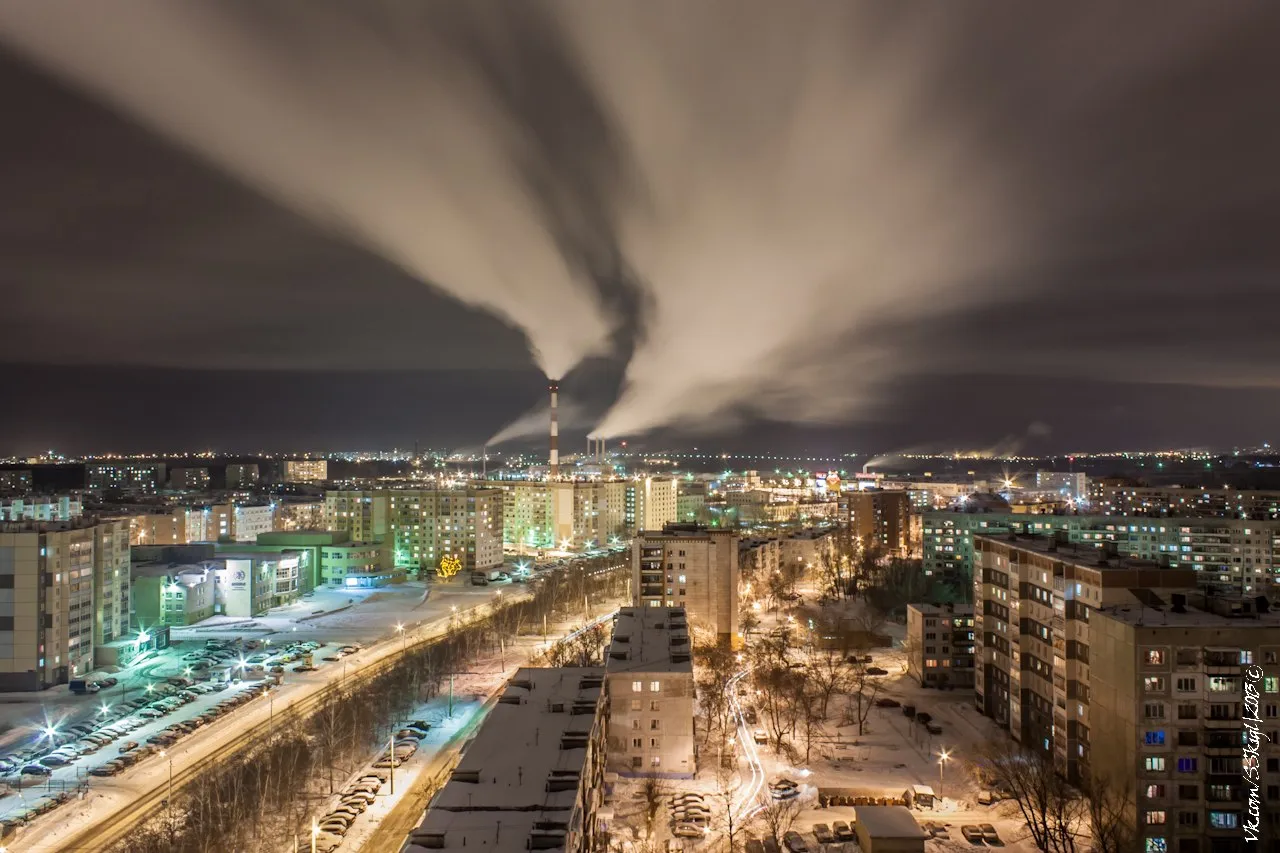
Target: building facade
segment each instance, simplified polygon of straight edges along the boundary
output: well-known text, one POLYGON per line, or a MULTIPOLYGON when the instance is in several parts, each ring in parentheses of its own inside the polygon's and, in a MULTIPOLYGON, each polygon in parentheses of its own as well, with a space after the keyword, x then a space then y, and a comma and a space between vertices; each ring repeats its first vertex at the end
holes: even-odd
POLYGON ((1215 488, 1158 487, 1107 483, 1103 482, 1094 491, 1093 510, 1104 515, 1143 517, 1190 517, 1261 520, 1280 520, 1280 492, 1215 488))
POLYGON ((21 497, 0 500, 0 521, 65 521, 80 517, 83 513, 82 502, 77 495, 21 497))
POLYGON ((233 507, 232 520, 232 536, 235 541, 245 543, 255 543, 259 535, 269 533, 274 530, 274 507, 269 504, 238 504, 233 507))
POLYGON ((660 530, 666 525, 679 521, 678 514, 677 481, 673 478, 647 477, 626 482, 624 524, 629 532, 660 530))
POLYGON ((286 460, 283 467, 283 478, 285 483, 321 483, 328 480, 328 469, 326 460, 286 460))
POLYGON ((694 625, 712 631, 721 642, 736 643, 739 635, 738 621, 739 553, 737 532, 692 525, 668 524, 662 531, 642 531, 632 543, 632 575, 633 607, 683 608, 694 625))
POLYGON ((279 531, 320 530, 326 529, 325 500, 292 500, 284 499, 276 502, 274 516, 274 530, 279 531))
POLYGON ((873 542, 890 555, 907 556, 911 549, 911 503, 909 495, 904 491, 867 490, 841 493, 837 500, 838 524, 847 534, 865 546, 873 542))
POLYGON ((906 649, 909 674, 923 686, 968 689, 975 685, 975 620, 973 607, 969 605, 938 605, 921 603, 907 605, 906 649))
POLYGON ((210 470, 206 467, 175 467, 170 469, 168 484, 170 489, 182 491, 203 491, 208 489, 210 485, 210 470))
POLYGON ((249 488, 257 485, 260 480, 260 470, 257 463, 229 463, 225 469, 225 478, 226 488, 231 489, 249 488))
POLYGON ((123 638, 129 633, 131 608, 130 595, 131 564, 130 523, 128 518, 100 519, 94 526, 94 643, 96 648, 123 638))
POLYGON ((178 627, 189 626, 216 614, 215 562, 206 565, 151 567, 141 567, 134 572, 133 591, 135 603, 134 615, 143 630, 159 625, 178 627))
POLYGON ((620 480, 587 480, 572 482, 573 500, 572 545, 576 548, 605 546, 625 535, 626 501, 627 482, 620 480))
POLYGON ((691 645, 684 611, 677 608, 630 607, 619 610, 606 660, 606 674, 610 706, 608 734, 609 768, 625 776, 649 775, 665 778, 692 778, 697 770, 694 729, 695 695, 691 645))
POLYGON ((90 463, 86 465, 86 488, 93 490, 104 491, 135 492, 154 495, 165 486, 167 479, 167 466, 162 463, 140 463, 120 462, 118 463, 90 463))
POLYGON ((1280 521, 1254 521, 1245 519, 1118 517, 1099 515, 1022 515, 1010 512, 998 513, 934 512, 923 515, 924 572, 968 582, 974 571, 974 536, 986 535, 1064 536, 1072 544, 1113 547, 1117 554, 1198 571, 1201 584, 1210 584, 1245 595, 1265 594, 1280 582, 1280 521))
POLYGON ((0 691, 31 691, 44 689, 91 672, 94 668, 95 564, 96 525, 87 519, 61 522, 0 522, 0 691))

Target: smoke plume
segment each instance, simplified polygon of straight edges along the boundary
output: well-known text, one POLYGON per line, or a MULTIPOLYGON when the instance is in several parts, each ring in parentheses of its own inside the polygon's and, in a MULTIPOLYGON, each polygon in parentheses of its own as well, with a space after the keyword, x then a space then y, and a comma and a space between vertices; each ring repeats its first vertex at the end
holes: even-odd
MULTIPOLYGON (((515 440, 547 436, 550 422, 550 403, 544 402, 526 413, 501 429, 485 443, 488 447, 494 447, 515 440)), ((578 429, 588 426, 591 422, 591 413, 586 407, 561 395, 558 408, 558 421, 561 429, 578 429)))
MULTIPOLYGON (((530 9, 511 8, 506 16, 453 15, 446 5, 402 2, 165 2, 161 0, 125 0, 107 5, 51 0, 0 8, 0 36, 4 43, 105 99, 288 207, 341 232, 458 299, 488 310, 525 331, 539 365, 555 379, 606 344, 611 328, 591 279, 595 193, 608 191, 604 142, 595 138, 596 159, 573 158, 555 123, 537 123, 512 105, 533 109, 539 85, 551 91, 552 104, 574 97, 576 76, 552 29, 530 9)), ((604 130, 588 121, 589 104, 571 103, 577 133, 604 138, 604 130)))

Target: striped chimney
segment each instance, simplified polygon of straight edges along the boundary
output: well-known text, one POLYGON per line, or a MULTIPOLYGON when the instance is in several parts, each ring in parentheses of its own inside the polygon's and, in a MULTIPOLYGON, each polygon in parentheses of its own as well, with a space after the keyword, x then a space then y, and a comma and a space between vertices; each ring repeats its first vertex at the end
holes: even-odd
POLYGON ((553 381, 549 384, 550 398, 550 455, 549 459, 550 477, 558 479, 559 473, 558 428, 558 382, 553 381))

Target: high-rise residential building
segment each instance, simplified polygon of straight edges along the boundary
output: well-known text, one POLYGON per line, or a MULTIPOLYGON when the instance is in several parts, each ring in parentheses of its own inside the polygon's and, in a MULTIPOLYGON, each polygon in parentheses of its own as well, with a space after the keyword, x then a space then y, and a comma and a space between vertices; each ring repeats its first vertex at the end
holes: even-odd
POLYGON ((146 494, 156 494, 166 483, 166 465, 162 463, 133 462, 112 462, 110 463, 90 463, 86 465, 86 487, 93 490, 108 491, 135 492, 146 494))
POLYGON ((695 626, 711 631, 723 642, 736 642, 738 635, 738 616, 739 554, 737 533, 731 530, 711 529, 697 525, 668 524, 660 531, 641 531, 633 541, 632 554, 633 578, 633 606, 683 608, 695 626))
POLYGON ((274 516, 274 527, 276 531, 322 530, 326 529, 325 510, 325 500, 294 500, 285 498, 276 500, 274 516))
POLYGON ((57 522, 0 522, 0 627, 0 691, 27 691, 43 689, 89 673, 94 668, 95 566, 96 525, 92 521, 81 519, 57 522))
POLYGON ((697 523, 703 521, 706 514, 708 484, 702 481, 680 480, 677 483, 677 521, 684 523, 697 523))
POLYGON ((225 473, 226 488, 233 489, 249 488, 258 484, 260 480, 260 472, 259 465, 255 463, 231 463, 226 466, 225 473))
POLYGON ((1067 472, 1037 471, 1035 475, 1035 492, 1043 494, 1052 494, 1068 500, 1080 503, 1087 502, 1089 498, 1088 478, 1083 472, 1067 472))
POLYGON ((502 495, 503 542, 520 551, 545 550, 571 546, 574 538, 575 492, 573 482, 542 481, 530 480, 526 481, 486 481, 483 486, 500 490, 502 495))
POLYGON ((780 570, 782 563, 782 550, 781 539, 774 537, 754 537, 739 539, 739 553, 738 562, 740 575, 756 578, 763 582, 770 575, 780 570))
POLYGON ((284 462, 283 477, 285 483, 320 483, 328 480, 328 469, 326 460, 288 460, 284 462))
POLYGON ((620 480, 587 480, 572 482, 573 505, 572 540, 574 547, 603 546, 626 534, 625 519, 627 482, 620 480))
POLYGON ((975 704, 980 711, 1008 729, 1015 741, 1052 758, 1059 772, 1075 784, 1087 784, 1092 777, 1093 734, 1111 722, 1112 697, 1100 695, 1092 681, 1093 668, 1100 662, 1092 625, 1099 610, 1147 611, 1153 623, 1161 620, 1160 602, 1169 602, 1172 595, 1195 587, 1197 576, 1193 570, 1161 567, 1157 563, 1115 555, 1113 547, 1098 549, 1070 544, 1062 537, 991 538, 979 536, 975 541, 979 564, 973 581, 975 622, 975 704))
POLYGON ((409 835, 405 851, 429 850, 450 853, 525 853, 539 850, 586 853, 600 849, 605 827, 598 816, 605 792, 605 745, 608 716, 603 667, 550 669, 522 668, 516 673, 427 810, 420 824, 409 835))
POLYGON ((93 592, 94 596, 94 647, 100 647, 125 637, 129 633, 131 608, 130 595, 131 568, 130 523, 128 518, 98 519, 95 525, 93 592))
POLYGON ((608 725, 608 755, 611 769, 626 776, 648 775, 666 778, 693 778, 696 768, 694 731, 695 693, 691 646, 685 612, 677 608, 623 607, 616 618, 606 662, 607 691, 611 701, 608 725))
POLYGON ((973 606, 964 604, 939 605, 921 603, 908 605, 905 649, 908 662, 908 673, 925 687, 973 688, 975 682, 975 620, 973 606))
POLYGON ((1227 519, 1280 520, 1280 492, 1221 488, 1203 488, 1161 487, 1103 483, 1094 489, 1093 510, 1100 514, 1115 516, 1150 517, 1213 517, 1227 519))
POLYGON ((678 522, 677 480, 673 478, 655 477, 646 477, 627 482, 626 487, 624 522, 628 530, 636 532, 662 529, 666 525, 678 522))
POLYGON ((347 532, 354 541, 381 541, 390 535, 389 512, 391 491, 330 491, 325 493, 324 516, 324 529, 347 532))
POLYGON ((349 533, 353 541, 375 543, 386 541, 391 542, 394 566, 428 572, 438 570, 447 559, 456 558, 464 571, 492 568, 502 565, 503 494, 497 489, 472 488, 449 490, 392 490, 369 492, 326 492, 326 522, 330 530, 341 530, 349 533))
POLYGON ((1196 853, 1224 850, 1275 850, 1280 844, 1280 629, 1280 614, 1268 602, 1195 593, 1165 597, 1159 610, 1148 607, 1111 607, 1092 613, 1089 624, 1091 713, 1096 721, 1087 750, 1096 777, 1127 795, 1145 850, 1196 853), (1256 829, 1257 844, 1247 843, 1249 825, 1256 829))
POLYGON ((84 512, 80 496, 63 495, 61 496, 40 496, 5 498, 0 500, 0 521, 58 521, 69 520, 80 517, 84 512))
POLYGON ((203 491, 209 489, 210 479, 210 473, 208 467, 174 467, 169 470, 169 487, 174 490, 189 491, 203 491))
POLYGON ((235 541, 245 543, 256 543, 258 535, 272 532, 274 528, 274 509, 272 505, 266 504, 236 504, 233 509, 232 528, 232 535, 235 541))
POLYGON ((1280 580, 1280 521, 1258 521, 1237 519, 1120 517, 1100 515, 1022 515, 1010 512, 975 513, 959 512, 925 512, 923 519, 924 572, 967 582, 974 573, 974 536, 1016 533, 1034 536, 1064 535, 1069 543, 1098 547, 1110 542, 1118 554, 1196 570, 1201 584, 1211 584, 1249 596, 1272 590, 1280 580))
POLYGON ((911 514, 911 501, 906 491, 867 490, 841 493, 837 501, 838 523, 842 530, 865 547, 874 543, 890 555, 905 556, 910 552, 911 514))

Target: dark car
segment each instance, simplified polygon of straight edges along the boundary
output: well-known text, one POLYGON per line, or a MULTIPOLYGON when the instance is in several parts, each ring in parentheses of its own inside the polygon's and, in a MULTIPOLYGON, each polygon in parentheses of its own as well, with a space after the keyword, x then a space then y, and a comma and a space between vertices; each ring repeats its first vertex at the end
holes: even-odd
POLYGON ((907 704, 902 706, 902 712, 905 717, 910 718, 914 718, 916 714, 916 709, 914 705, 907 704))
POLYGON ((785 846, 790 853, 808 853, 808 846, 801 835, 792 829, 784 834, 783 842, 785 846))
POLYGON ((932 723, 927 723, 926 728, 927 732, 932 735, 941 735, 943 730, 938 724, 932 723))
POLYGON ((833 843, 836 839, 830 828, 825 823, 817 823, 812 826, 812 831, 817 841, 822 844, 833 843))
POLYGON ((855 835, 848 823, 843 821, 837 821, 832 824, 833 831, 837 840, 842 842, 855 840, 855 835))
POLYGON ((915 717, 916 721, 921 724, 927 724, 931 722, 933 718, 929 713, 921 711, 916 714, 915 717))
POLYGON ((962 825, 961 832, 966 841, 972 844, 980 844, 984 842, 984 837, 982 831, 976 825, 962 825))
POLYGON ((873 666, 869 666, 865 668, 866 675, 879 676, 889 675, 888 671, 882 668, 873 666))
POLYGON ((982 824, 978 827, 981 832, 984 840, 990 845, 1002 845, 1003 843, 995 827, 990 824, 982 824))
POLYGON ((780 847, 777 841, 773 837, 768 837, 761 840, 766 853, 781 853, 780 847))
POLYGON ((886 708, 895 708, 900 706, 899 700, 887 697, 881 697, 876 699, 874 703, 877 707, 886 708))

